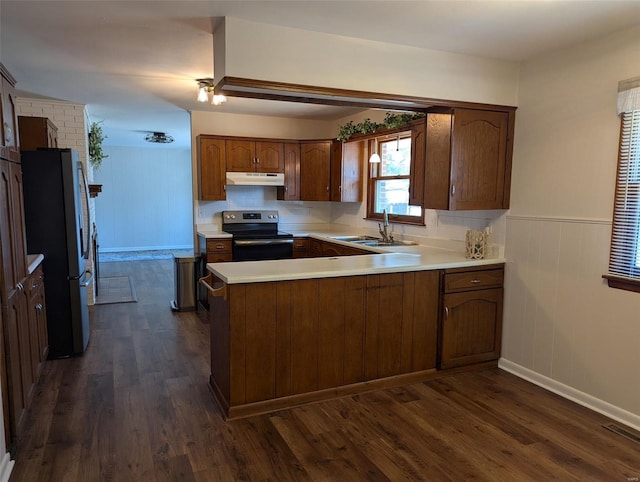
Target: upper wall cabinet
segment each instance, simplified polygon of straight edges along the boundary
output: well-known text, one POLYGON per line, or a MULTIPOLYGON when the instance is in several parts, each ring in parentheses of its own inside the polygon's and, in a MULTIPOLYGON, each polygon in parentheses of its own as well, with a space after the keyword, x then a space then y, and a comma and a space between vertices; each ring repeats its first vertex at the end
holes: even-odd
POLYGON ((268 142, 248 140, 226 140, 226 154, 227 152, 226 167, 227 171, 234 172, 254 172, 277 173, 284 173, 284 144, 280 142, 268 142))
POLYGON ((42 117, 35 117, 19 116, 18 121, 20 140, 20 149, 23 151, 31 151, 40 148, 58 148, 57 127, 50 119, 42 117))
POLYGON ((203 135, 197 136, 197 156, 198 178, 198 199, 211 201, 222 200, 226 200, 225 179, 225 166, 226 158, 225 147, 226 147, 224 139, 203 135))
POLYGON ((300 199, 304 201, 330 201, 330 187, 331 141, 322 141, 318 142, 301 142, 300 167, 300 199))
POLYGON ((457 108, 451 113, 431 113, 427 115, 424 180, 424 208, 456 210, 480 210, 505 209, 509 207, 513 131, 515 111, 499 111, 457 108))
POLYGON ((0 141, 0 157, 16 162, 20 162, 19 143, 18 127, 16 111, 16 99, 15 80, 2 64, 0 64, 0 132, 1 136, 0 141))
POLYGON ((284 169, 285 185, 277 187, 277 200, 300 200, 300 144, 296 142, 292 143, 284 143, 284 169))
POLYGON ((362 202, 362 173, 365 155, 366 143, 365 139, 359 141, 347 142, 333 141, 332 145, 330 174, 331 178, 330 187, 330 200, 337 202, 362 202))

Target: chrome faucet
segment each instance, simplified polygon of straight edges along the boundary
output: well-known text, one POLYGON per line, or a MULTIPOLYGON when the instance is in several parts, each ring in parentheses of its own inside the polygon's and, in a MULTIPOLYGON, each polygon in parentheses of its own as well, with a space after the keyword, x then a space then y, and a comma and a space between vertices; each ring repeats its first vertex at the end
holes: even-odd
POLYGON ((393 235, 388 232, 389 225, 388 215, 385 208, 383 211, 383 229, 378 222, 379 232, 383 242, 388 243, 393 243, 393 235))

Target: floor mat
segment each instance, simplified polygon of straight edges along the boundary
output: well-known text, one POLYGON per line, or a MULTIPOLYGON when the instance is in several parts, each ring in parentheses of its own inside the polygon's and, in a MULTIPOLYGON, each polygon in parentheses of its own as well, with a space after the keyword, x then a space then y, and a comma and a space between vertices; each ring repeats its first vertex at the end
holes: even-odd
POLYGON ((133 282, 129 276, 116 276, 114 277, 100 277, 99 286, 99 292, 97 298, 96 296, 95 304, 105 304, 118 303, 137 302, 137 298, 133 282))

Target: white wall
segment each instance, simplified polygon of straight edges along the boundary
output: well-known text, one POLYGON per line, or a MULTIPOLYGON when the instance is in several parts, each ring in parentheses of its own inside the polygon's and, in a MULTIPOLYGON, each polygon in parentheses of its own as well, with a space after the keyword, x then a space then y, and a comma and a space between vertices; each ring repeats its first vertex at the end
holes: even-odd
POLYGON ((104 146, 104 151, 109 157, 103 160, 101 167, 94 172, 95 182, 102 185, 102 191, 95 201, 100 248, 100 252, 136 250, 193 248, 192 228, 191 151, 182 149, 174 149, 162 145, 144 148, 104 146))
POLYGON ((608 288, 601 276, 607 270, 620 119, 616 116, 617 81, 640 75, 640 28, 633 28, 605 38, 553 53, 526 63, 522 66, 514 148, 511 211, 507 219, 507 270, 503 350, 503 366, 563 394, 565 394, 640 429, 640 294, 608 288))
POLYGON ((516 105, 517 99, 518 63, 441 51, 431 50, 259 23, 226 16, 223 28, 219 27, 214 31, 214 71, 217 79, 224 75, 228 76, 356 90, 508 105, 516 105), (384 57, 384 68, 381 68, 381 57, 384 57))

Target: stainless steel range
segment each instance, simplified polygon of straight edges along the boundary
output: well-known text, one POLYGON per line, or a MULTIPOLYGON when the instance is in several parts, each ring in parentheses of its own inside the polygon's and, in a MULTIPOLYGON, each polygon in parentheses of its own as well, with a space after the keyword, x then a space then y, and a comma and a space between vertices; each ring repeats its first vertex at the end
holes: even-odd
POLYGON ((293 258, 293 234, 278 231, 279 214, 277 210, 267 211, 222 211, 222 230, 233 235, 232 248, 233 261, 267 260, 293 258))

